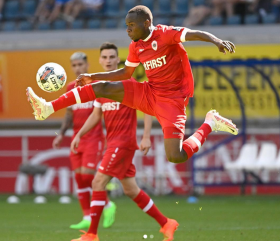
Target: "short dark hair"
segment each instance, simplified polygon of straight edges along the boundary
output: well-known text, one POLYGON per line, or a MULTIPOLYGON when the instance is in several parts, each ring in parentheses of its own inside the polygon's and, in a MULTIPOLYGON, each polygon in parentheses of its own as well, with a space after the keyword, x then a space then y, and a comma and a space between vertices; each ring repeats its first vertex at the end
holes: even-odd
POLYGON ((102 50, 107 49, 112 49, 116 50, 118 56, 118 49, 116 45, 112 43, 108 42, 104 42, 101 46, 100 48, 100 52, 101 54, 102 50))
POLYGON ((135 13, 139 16, 145 20, 147 19, 151 21, 152 23, 153 19, 153 16, 151 10, 147 7, 143 5, 138 5, 134 7, 127 12, 130 13, 135 13))

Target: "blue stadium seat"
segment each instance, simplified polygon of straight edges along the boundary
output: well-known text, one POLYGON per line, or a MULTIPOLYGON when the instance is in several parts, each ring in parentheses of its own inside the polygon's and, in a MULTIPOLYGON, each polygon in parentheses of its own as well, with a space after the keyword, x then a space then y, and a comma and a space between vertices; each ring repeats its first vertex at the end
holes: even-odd
POLYGON ((176 17, 174 20, 173 25, 176 26, 183 26, 183 23, 185 19, 185 17, 176 17))
POLYGON ((23 31, 28 31, 32 30, 33 27, 31 23, 27 21, 21 21, 18 25, 18 30, 23 31))
POLYGON ((166 17, 161 17, 163 18, 156 18, 155 17, 154 22, 155 27, 157 24, 167 25, 170 25, 170 18, 166 17))
POLYGON ((50 24, 46 22, 44 23, 40 23, 37 25, 37 29, 40 30, 44 30, 42 31, 46 30, 50 30, 50 24))
POLYGON ((8 20, 10 20, 17 19, 19 16, 20 5, 18 1, 7 1, 4 7, 3 14, 4 18, 8 20))
POLYGON ((209 24, 214 26, 218 25, 222 25, 223 23, 223 18, 221 17, 211 17, 209 20, 209 24))
POLYGON ((84 23, 84 21, 80 19, 78 20, 76 20, 72 22, 71 27, 73 29, 83 29, 84 23))
POLYGON ((92 29, 97 29, 101 28, 101 21, 98 19, 90 19, 87 23, 87 28, 92 29))
POLYGON ((259 23, 259 19, 258 15, 246 15, 245 18, 245 24, 258 24, 259 23))
POLYGON ((269 14, 262 17, 262 22, 265 24, 272 24, 276 23, 277 19, 277 17, 273 14, 269 14))
POLYGON ((171 15, 171 1, 169 0, 159 0, 159 4, 158 2, 159 6, 158 11, 155 12, 155 15, 166 16, 171 15))
POLYGON ((4 22, 2 26, 2 31, 9 32, 15 31, 16 29, 16 25, 14 21, 7 21, 9 22, 4 22))
POLYGON ((36 9, 36 1, 34 0, 27 0, 29 1, 25 1, 23 4, 22 11, 22 17, 24 17, 25 18, 34 16, 36 9))
POLYGON ((120 4, 119 0, 106 0, 105 3, 105 15, 111 17, 117 17, 119 15, 120 9, 120 4))
POLYGON ((175 9, 174 14, 177 15, 187 15, 188 13, 188 4, 189 4, 187 0, 176 0, 175 5, 175 9))
POLYGON ((154 2, 156 1, 148 0, 140 0, 139 5, 143 5, 147 7, 152 11, 154 10, 154 2))
POLYGON ((65 30, 67 26, 66 27, 66 22, 62 20, 58 20, 54 21, 53 25, 53 29, 56 30, 65 30))
POLYGON ((116 19, 106 19, 104 23, 104 27, 107 28, 111 28, 109 29, 116 28, 117 28, 117 23, 116 19))
POLYGON ((233 15, 235 16, 228 17, 226 21, 227 25, 237 25, 241 24, 241 17, 237 15, 233 15))
POLYGON ((193 5, 195 6, 204 5, 205 4, 205 0, 193 0, 193 5))

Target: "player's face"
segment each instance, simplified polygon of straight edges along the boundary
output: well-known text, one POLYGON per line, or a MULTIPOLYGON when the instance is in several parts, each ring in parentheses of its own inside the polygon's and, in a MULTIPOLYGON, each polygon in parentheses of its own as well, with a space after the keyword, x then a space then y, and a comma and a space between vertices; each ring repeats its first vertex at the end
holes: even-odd
POLYGON ((118 68, 118 64, 120 61, 119 56, 118 58, 117 51, 114 49, 105 49, 101 51, 99 61, 100 65, 102 66, 105 71, 112 71, 117 69, 118 68))
POLYGON ((73 60, 71 61, 71 65, 72 69, 76 76, 80 76, 78 75, 86 73, 88 72, 88 68, 89 66, 87 62, 88 61, 86 61, 82 59, 76 59, 78 60, 73 60))
POLYGON ((135 13, 128 13, 126 17, 127 32, 129 37, 134 41, 138 41, 140 39, 144 39, 149 35, 150 31, 149 32, 149 27, 151 24, 149 20, 145 20, 145 21, 135 13))

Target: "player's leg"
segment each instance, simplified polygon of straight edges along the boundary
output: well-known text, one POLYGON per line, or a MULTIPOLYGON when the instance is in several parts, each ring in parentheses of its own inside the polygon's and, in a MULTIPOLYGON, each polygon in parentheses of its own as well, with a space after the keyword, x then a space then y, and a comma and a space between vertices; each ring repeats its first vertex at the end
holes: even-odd
POLYGON ((59 110, 78 103, 83 103, 94 100, 99 97, 108 98, 122 103, 124 96, 124 88, 122 82, 99 81, 95 83, 89 84, 82 87, 78 87, 73 89, 62 95, 57 99, 51 102, 47 102, 43 99, 37 96, 30 87, 27 88, 26 93, 29 101, 34 111, 35 119, 39 120, 43 120, 53 113, 59 110))

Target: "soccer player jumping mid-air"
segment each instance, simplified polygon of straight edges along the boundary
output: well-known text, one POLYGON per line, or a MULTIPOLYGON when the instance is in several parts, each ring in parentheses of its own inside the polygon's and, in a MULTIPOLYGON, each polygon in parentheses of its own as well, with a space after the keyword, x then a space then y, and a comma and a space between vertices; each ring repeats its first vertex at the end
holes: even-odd
MULTIPOLYGON (((72 141, 71 146, 71 151, 75 152, 80 148, 81 142, 81 138, 100 122, 103 113, 107 133, 106 137, 107 143, 107 148, 92 184, 93 194, 92 192, 91 211, 92 222, 87 232, 77 239, 71 240, 88 241, 98 241, 97 229, 100 217, 105 204, 106 196, 105 185, 114 177, 118 178, 122 184, 124 193, 134 201, 138 206, 142 210, 157 221, 161 227, 160 232, 163 233, 165 240, 173 240, 173 235, 178 226, 177 221, 166 217, 161 213, 148 195, 142 190, 138 186, 135 179, 136 168, 132 162, 135 151, 138 147, 136 137, 137 119, 136 114, 136 110, 128 107, 118 102, 104 98, 97 98, 94 103, 95 108, 83 126, 72 141)), ((105 70, 106 66, 110 65, 112 69, 117 69, 118 59, 118 51, 116 45, 109 43, 104 43, 101 47, 100 58, 99 62, 105 70)), ((144 133, 140 145, 140 150, 146 155, 151 145, 150 136, 150 132, 152 124, 152 117, 146 114, 144 115, 144 133)), ((129 81, 136 82, 132 77, 129 81)))
POLYGON ((27 92, 28 99, 34 111, 35 118, 38 120, 43 120, 53 113, 61 109, 77 103, 82 103, 90 101, 100 97, 108 98, 119 102, 129 107, 137 109, 143 112, 156 117, 161 125, 164 135, 164 140, 165 150, 167 158, 170 162, 179 163, 185 162, 190 158, 198 151, 205 141, 208 135, 213 131, 222 131, 237 135, 239 131, 234 124, 229 120, 221 116, 217 111, 213 110, 209 111, 206 115, 205 121, 199 129, 191 136, 187 139, 183 141, 186 118, 185 109, 189 98, 193 96, 194 88, 193 76, 187 54, 181 42, 198 40, 212 43, 216 45, 219 51, 225 54, 226 52, 235 53, 235 48, 234 44, 228 41, 224 41, 207 32, 185 28, 161 25, 153 26, 153 17, 151 11, 146 6, 138 5, 128 11, 126 18, 127 32, 132 41, 129 47, 129 54, 125 63, 125 67, 114 71, 101 73, 86 74, 80 75, 76 81, 77 88, 70 91, 53 101, 47 102, 35 94, 29 86, 27 92), (135 69, 142 62, 149 81, 142 83, 134 82, 129 80, 135 69), (112 80, 110 81, 102 81, 95 83, 91 83, 96 80, 112 80))
MULTIPOLYGON (((90 206, 92 181, 98 164, 102 157, 104 142, 103 128, 100 120, 93 129, 81 138, 80 145, 75 154, 71 151, 70 158, 72 170, 75 172, 75 178, 77 186, 78 199, 83 212, 83 219, 79 223, 70 225, 70 228, 75 229, 85 229, 89 228, 91 222, 90 211, 90 206)), ((59 148, 64 138, 64 135, 68 128, 74 127, 73 128, 74 133, 72 139, 74 138, 94 109, 93 101, 89 101, 91 102, 76 104, 67 108, 65 116, 60 129, 60 132, 53 141, 53 148, 59 148)), ((72 69, 77 77, 83 73, 87 73, 89 66, 86 53, 81 52, 74 52, 70 59, 72 69)), ((106 200, 106 205, 104 208, 104 212, 103 227, 106 228, 110 227, 114 223, 116 206, 113 202, 106 200)), ((67 85, 67 92, 75 87, 75 80, 67 85)), ((110 66, 104 66, 106 71, 115 70, 110 66)))

